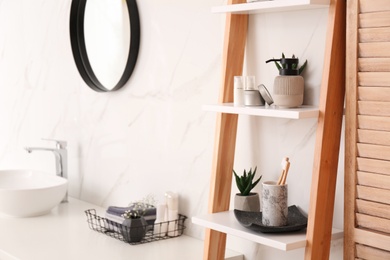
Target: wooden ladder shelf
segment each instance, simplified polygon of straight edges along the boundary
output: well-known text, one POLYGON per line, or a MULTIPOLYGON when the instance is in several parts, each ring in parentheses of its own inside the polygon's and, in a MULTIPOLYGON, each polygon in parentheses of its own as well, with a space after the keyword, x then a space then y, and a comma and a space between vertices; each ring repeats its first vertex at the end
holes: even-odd
MULTIPOLYGON (((345 24, 346 0, 330 0, 323 73, 321 85, 318 124, 317 128, 313 170, 312 177, 310 206, 308 215, 307 240, 305 254, 305 259, 319 260, 329 258, 337 172, 345 90, 345 24)), ((238 118, 237 114, 218 113, 217 117, 214 152, 212 168, 209 204, 209 213, 215 213, 229 210, 230 197, 238 118)), ((220 92, 219 103, 233 102, 233 75, 242 75, 247 32, 248 14, 237 14, 227 13, 226 17, 225 36, 224 42, 222 72, 222 82, 220 92)), ((210 229, 206 229, 204 248, 204 260, 223 260, 226 243, 226 234, 210 229)), ((245 2, 241 0, 229 0, 229 4, 237 4, 245 2)))

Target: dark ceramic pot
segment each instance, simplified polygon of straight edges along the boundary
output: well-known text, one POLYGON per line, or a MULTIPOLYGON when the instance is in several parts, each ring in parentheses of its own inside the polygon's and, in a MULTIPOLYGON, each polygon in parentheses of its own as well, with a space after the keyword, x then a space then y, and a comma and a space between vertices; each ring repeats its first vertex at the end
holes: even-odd
POLYGON ((123 236, 124 240, 130 243, 139 242, 144 238, 146 231, 147 223, 143 216, 142 218, 129 219, 125 219, 122 224, 121 232, 123 236))

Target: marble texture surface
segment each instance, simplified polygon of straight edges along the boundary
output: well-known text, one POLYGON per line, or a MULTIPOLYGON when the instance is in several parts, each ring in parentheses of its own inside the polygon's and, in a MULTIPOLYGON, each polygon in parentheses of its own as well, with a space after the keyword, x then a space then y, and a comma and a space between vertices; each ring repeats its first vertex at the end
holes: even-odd
MULTIPOLYGON (((69 36, 69 17, 71 0, 0 0, 0 168, 32 168, 54 174, 54 157, 49 153, 27 154, 22 148, 26 146, 52 146, 53 144, 40 138, 60 139, 68 141, 69 171, 69 195, 105 207, 112 205, 124 205, 153 193, 161 203, 165 191, 170 190, 180 194, 180 213, 190 216, 207 213, 216 114, 202 111, 202 104, 217 103, 221 74, 224 22, 224 15, 211 14, 211 6, 226 4, 224 0, 138 0, 142 35, 138 62, 131 78, 121 91, 110 93, 94 93, 82 80, 73 61, 69 36)), ((305 91, 304 104, 317 104, 321 79, 327 16, 327 9, 263 14, 250 17, 244 75, 256 75, 256 84, 264 83, 272 94, 272 83, 277 72, 273 64, 265 64, 265 60, 280 56, 282 50, 288 56, 294 54, 302 60, 307 59, 308 65, 303 75, 305 79, 305 91)), ((237 171, 256 166, 264 181, 277 179, 280 173, 280 159, 289 156, 291 163, 288 180, 289 190, 289 204, 299 205, 304 211, 308 211, 316 124, 316 119, 292 120, 241 116, 239 120, 235 165, 237 171)), ((228 237, 228 246, 246 254, 247 259, 302 259, 302 251, 283 254, 253 243, 228 237)), ((342 182, 343 155, 341 153, 336 198, 334 226, 342 229, 343 195, 342 182)), ((204 229, 187 222, 186 234, 199 238, 203 237, 204 229)), ((332 248, 336 253, 340 251, 341 245, 336 243, 332 248)), ((238 193, 233 185, 232 194, 238 193)))
POLYGON ((276 182, 268 181, 270 182, 262 182, 262 224, 265 226, 275 226, 273 227, 286 226, 288 223, 288 184, 281 185, 277 185, 276 182))

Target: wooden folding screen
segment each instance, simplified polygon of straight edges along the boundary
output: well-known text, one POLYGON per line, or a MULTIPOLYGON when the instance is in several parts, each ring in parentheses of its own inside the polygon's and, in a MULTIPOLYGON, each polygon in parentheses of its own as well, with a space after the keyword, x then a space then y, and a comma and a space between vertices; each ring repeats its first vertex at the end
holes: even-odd
POLYGON ((346 109, 346 149, 345 172, 345 234, 344 259, 390 259, 390 0, 348 0, 347 5, 347 76, 346 109))

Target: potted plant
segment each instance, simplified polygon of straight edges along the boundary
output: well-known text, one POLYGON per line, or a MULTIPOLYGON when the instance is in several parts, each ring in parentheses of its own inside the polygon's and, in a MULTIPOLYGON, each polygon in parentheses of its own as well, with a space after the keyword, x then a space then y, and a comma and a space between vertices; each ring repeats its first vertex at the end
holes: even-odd
POLYGON ((273 94, 274 104, 280 107, 285 108, 290 108, 299 106, 303 104, 304 88, 304 80, 301 74, 307 66, 307 59, 301 67, 299 67, 299 59, 292 55, 292 58, 286 58, 283 52, 282 54, 282 58, 278 59, 271 59, 265 62, 274 62, 276 66, 279 71, 279 76, 275 77, 273 90, 273 94))
POLYGON ((249 172, 244 171, 242 176, 238 176, 234 169, 233 170, 236 182, 237 187, 241 193, 237 193, 234 200, 234 208, 238 210, 260 212, 260 203, 259 194, 251 192, 254 187, 258 184, 262 177, 261 175, 255 182, 254 179, 256 172, 257 168, 256 166, 253 172, 251 167, 249 172))
POLYGON ((151 206, 148 204, 140 202, 137 202, 133 204, 131 209, 126 211, 122 215, 125 219, 122 224, 121 232, 125 241, 133 243, 134 242, 138 242, 142 240, 146 234, 146 230, 148 225, 144 217, 145 211, 151 206))

